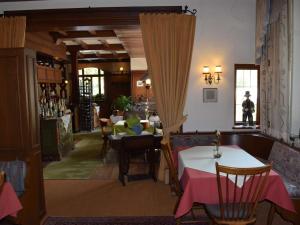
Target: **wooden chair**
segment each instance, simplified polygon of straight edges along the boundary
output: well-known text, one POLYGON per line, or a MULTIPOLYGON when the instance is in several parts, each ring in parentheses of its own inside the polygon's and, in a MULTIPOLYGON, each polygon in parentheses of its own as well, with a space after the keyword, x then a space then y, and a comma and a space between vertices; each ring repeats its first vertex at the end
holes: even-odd
POLYGON ((4 185, 5 181, 5 172, 4 171, 0 171, 0 193, 1 193, 3 185, 4 185))
POLYGON ((109 127, 109 119, 105 118, 101 118, 100 120, 99 118, 99 122, 101 130, 103 141, 104 141, 103 148, 106 149, 108 145, 108 135, 112 134, 112 129, 110 125, 109 127))
MULTIPOLYGON (((178 198, 172 213, 176 214, 176 213, 183 191, 180 184, 178 177, 178 172, 176 167, 175 166, 173 158, 172 151, 170 145, 170 143, 163 143, 165 144, 161 144, 161 147, 165 157, 169 170, 171 181, 170 183, 172 192, 174 192, 178 198)), ((199 223, 199 220, 196 219, 195 210, 203 209, 203 206, 195 202, 190 212, 192 217, 192 220, 190 220, 182 221, 181 218, 180 218, 176 220, 176 224, 189 223, 199 223)))
POLYGON ((213 224, 237 225, 252 224, 256 221, 255 213, 258 201, 262 192, 264 191, 265 185, 267 181, 268 176, 271 169, 271 165, 267 165, 262 167, 252 168, 235 168, 223 166, 216 163, 217 179, 218 190, 219 196, 219 205, 205 205, 206 211, 208 215, 211 219, 213 224), (228 176, 233 176, 235 181, 234 184, 234 188, 229 188, 230 181, 228 176), (241 179, 243 185, 240 190, 240 194, 237 194, 238 187, 236 182, 241 179), (220 176, 220 173, 225 174, 227 177, 220 176), (249 181, 249 188, 243 189, 246 185, 248 186, 249 181), (233 200, 229 200, 229 196, 233 197, 233 200), (223 181, 220 180, 225 179, 225 182, 223 181), (245 185, 246 181, 248 183, 245 185))
POLYGON ((122 182, 125 186, 124 177, 124 175, 127 175, 129 170, 131 155, 144 154, 146 153, 148 164, 149 162, 149 175, 143 174, 136 175, 132 175, 128 176, 128 179, 132 178, 132 180, 135 180, 147 178, 153 178, 155 182, 156 180, 155 169, 155 157, 154 140, 154 136, 152 135, 140 135, 138 136, 126 136, 122 137, 122 149, 120 153, 119 160, 119 170, 121 177, 122 182))

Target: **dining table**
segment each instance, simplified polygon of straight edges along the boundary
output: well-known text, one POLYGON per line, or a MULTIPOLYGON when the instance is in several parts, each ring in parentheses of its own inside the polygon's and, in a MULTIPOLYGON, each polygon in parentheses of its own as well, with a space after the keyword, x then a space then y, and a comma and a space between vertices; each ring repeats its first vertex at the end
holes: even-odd
MULTIPOLYGON (((182 149, 178 152, 178 175, 183 191, 178 207, 175 214, 175 218, 180 218, 189 212, 192 208, 194 203, 207 204, 219 204, 219 200, 216 170, 216 161, 221 165, 232 167, 245 168, 260 167, 266 165, 248 153, 244 150, 237 146, 219 146, 220 158, 214 158, 214 152, 215 146, 194 146, 194 147, 182 149)), ((266 183, 265 189, 261 195, 260 201, 267 200, 283 208, 292 212, 296 212, 294 206, 290 198, 280 175, 273 170, 271 170, 266 183)), ((234 187, 234 181, 229 178, 232 188, 234 187)), ((242 188, 242 182, 238 183, 238 188, 242 188)), ((221 179, 226 179, 226 177, 221 174, 221 179)))
POLYGON ((118 152, 119 172, 119 179, 122 184, 125 185, 125 181, 123 175, 128 173, 127 169, 123 166, 122 160, 124 157, 124 152, 122 146, 122 138, 126 136, 134 136, 149 135, 153 135, 154 139, 154 146, 152 146, 156 149, 160 149, 161 145, 160 143, 162 139, 162 133, 158 132, 159 133, 154 133, 153 123, 148 121, 149 120, 141 120, 140 122, 143 126, 143 131, 139 134, 135 134, 130 128, 126 127, 124 127, 126 121, 124 120, 120 120, 122 121, 119 121, 114 125, 112 134, 108 136, 108 138, 111 148, 112 148, 118 152))
POLYGON ((11 216, 16 217, 18 212, 22 209, 22 206, 18 198, 16 193, 13 188, 10 182, 7 181, 3 184, 2 189, 1 191, 0 189, 0 220, 8 216, 11 216))

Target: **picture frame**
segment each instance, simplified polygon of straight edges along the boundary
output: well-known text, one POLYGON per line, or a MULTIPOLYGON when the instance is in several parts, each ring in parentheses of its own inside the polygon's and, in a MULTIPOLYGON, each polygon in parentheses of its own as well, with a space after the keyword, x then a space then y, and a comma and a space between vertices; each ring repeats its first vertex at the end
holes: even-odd
POLYGON ((218 97, 217 88, 203 88, 203 102, 206 103, 212 102, 216 102, 218 101, 218 97))
POLYGON ((143 87, 144 86, 144 82, 141 80, 137 80, 136 85, 138 87, 143 87))

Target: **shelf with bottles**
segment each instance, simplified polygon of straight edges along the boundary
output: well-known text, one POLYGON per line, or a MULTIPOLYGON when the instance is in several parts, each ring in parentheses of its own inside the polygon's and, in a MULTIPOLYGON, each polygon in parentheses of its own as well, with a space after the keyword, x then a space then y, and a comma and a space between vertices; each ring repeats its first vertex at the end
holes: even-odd
POLYGON ((46 119, 56 118, 59 117, 64 116, 67 110, 66 97, 66 95, 61 92, 59 97, 58 93, 57 95, 56 85, 54 84, 41 84, 41 91, 39 104, 40 108, 40 114, 41 118, 46 119))

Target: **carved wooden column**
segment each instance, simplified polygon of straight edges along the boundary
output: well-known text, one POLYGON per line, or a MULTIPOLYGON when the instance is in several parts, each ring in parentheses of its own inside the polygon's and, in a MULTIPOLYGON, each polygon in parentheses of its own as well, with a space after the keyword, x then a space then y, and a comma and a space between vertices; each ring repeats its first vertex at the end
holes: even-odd
POLYGON ((72 92, 72 96, 71 100, 72 102, 73 120, 73 129, 75 132, 79 131, 79 121, 80 117, 79 112, 79 88, 78 69, 78 51, 76 50, 72 50, 74 51, 70 51, 71 57, 71 64, 72 92))

